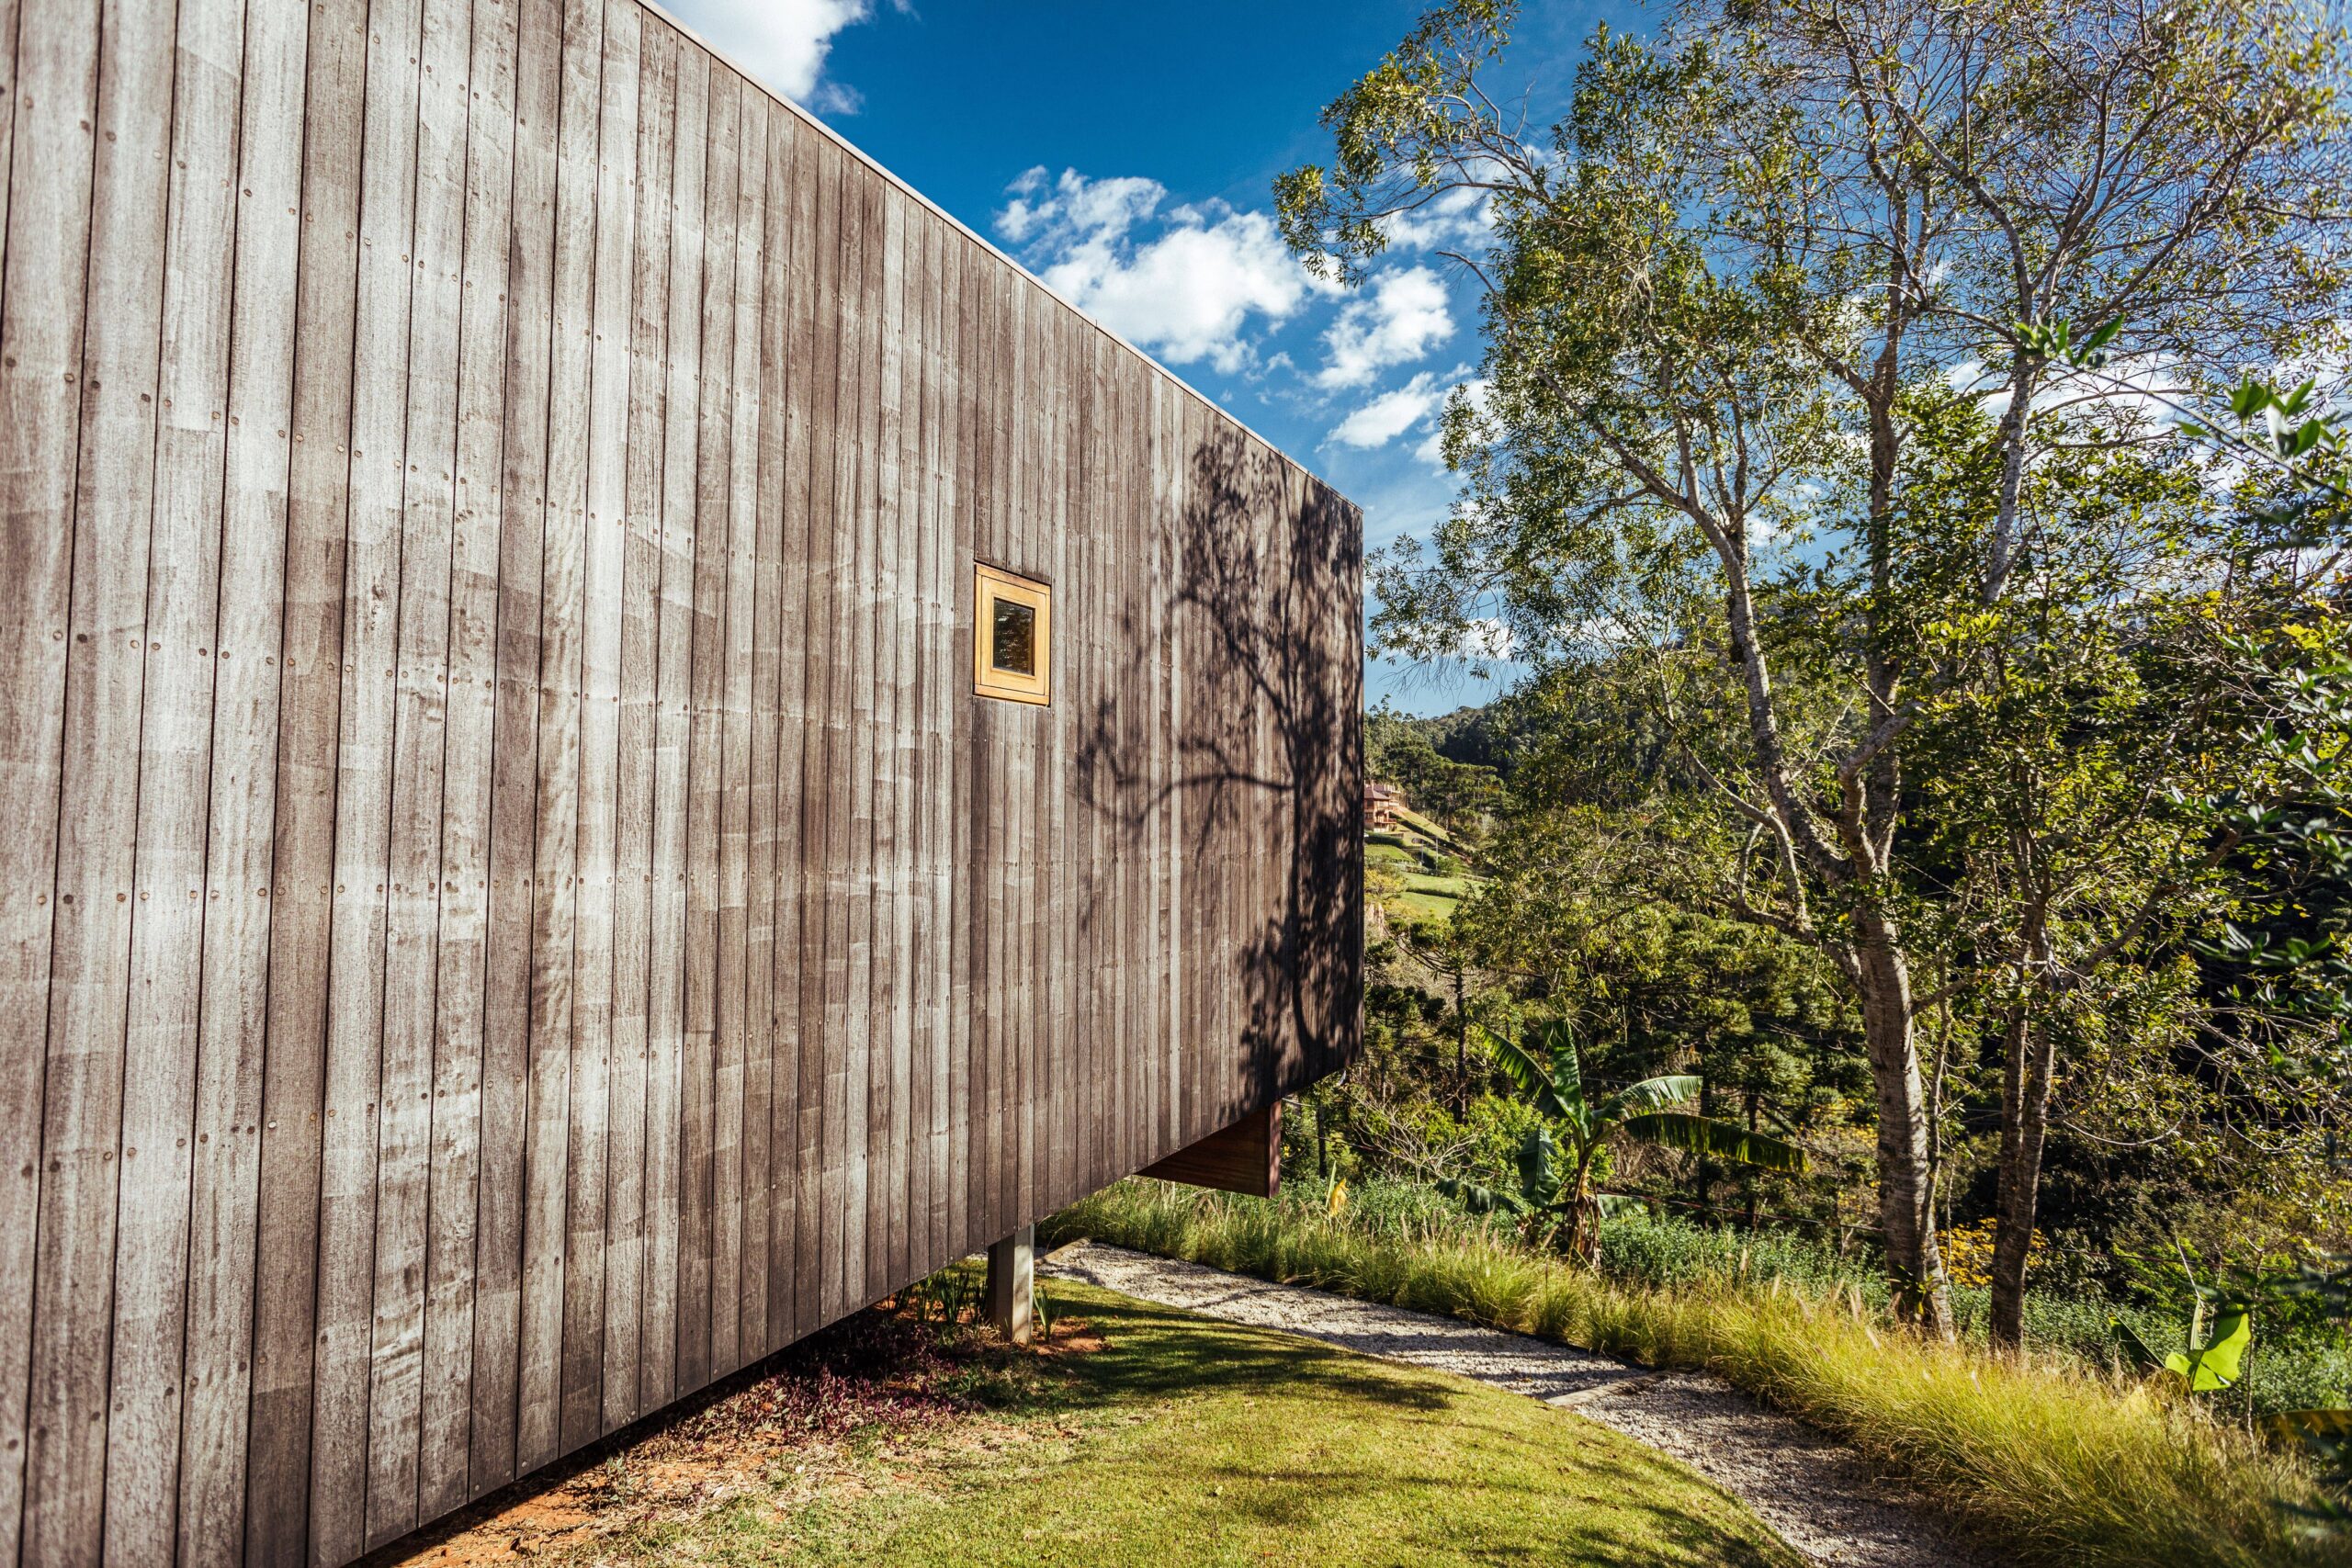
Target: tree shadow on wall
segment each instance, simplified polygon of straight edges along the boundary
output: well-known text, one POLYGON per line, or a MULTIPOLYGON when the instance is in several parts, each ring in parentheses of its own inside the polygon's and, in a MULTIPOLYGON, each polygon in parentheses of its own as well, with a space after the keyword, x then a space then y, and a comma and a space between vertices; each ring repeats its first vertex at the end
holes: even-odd
POLYGON ((1189 423, 1182 502, 1164 535, 1159 603, 1130 602, 1116 643, 1130 651, 1123 678, 1080 717, 1076 764, 1079 798, 1116 823, 1124 841, 1140 843, 1150 818, 1175 799, 1184 840, 1186 905, 1175 912, 1181 930, 1198 935, 1222 922, 1236 986, 1238 1042, 1184 1041, 1186 1051, 1238 1046, 1249 1103, 1263 1104, 1340 1066, 1355 1044, 1361 976, 1361 521, 1353 506, 1228 426, 1195 436, 1189 423), (1166 715, 1165 773, 1155 778, 1148 736, 1137 736, 1137 708, 1166 715), (1137 704, 1154 680, 1170 684, 1176 703, 1137 704), (1152 620, 1163 626, 1173 656, 1164 674, 1152 620))

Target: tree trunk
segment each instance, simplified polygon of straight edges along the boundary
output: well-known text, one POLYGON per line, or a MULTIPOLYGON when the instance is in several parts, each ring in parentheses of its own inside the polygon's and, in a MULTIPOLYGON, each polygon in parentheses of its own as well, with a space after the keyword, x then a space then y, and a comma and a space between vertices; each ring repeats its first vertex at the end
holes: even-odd
MULTIPOLYGON (((1695 1179, 1696 1200, 1702 1213, 1702 1224, 1709 1223, 1713 1213, 1712 1200, 1714 1166, 1703 1147, 1697 1156, 1695 1179)), ((1714 1113, 1713 1089, 1711 1079, 1702 1078, 1700 1099, 1700 1115, 1712 1119, 1714 1113)))
POLYGON ((1866 906, 1856 911, 1856 977, 1862 1006, 1865 1042, 1874 1080, 1878 1116, 1877 1156, 1881 1221, 1898 1315, 1947 1340, 1953 1333, 1947 1280, 1933 1224, 1933 1185, 1929 1179, 1926 1097, 1914 1032, 1914 1009, 1907 965, 1891 920, 1881 911, 1866 906))
POLYGON ((2009 400, 1996 431, 2002 463, 1996 494, 1995 525, 1980 596, 1987 605, 2000 600, 2016 562, 2019 498, 2027 447, 2026 427, 2039 379, 2033 364, 2021 356, 2011 388, 2009 400))
MULTIPOLYGON (((1743 1172, 1747 1190, 1747 1204, 1746 1224, 1749 1233, 1754 1233, 1758 1224, 1759 1177, 1752 1168, 1743 1172)), ((1746 1128, 1752 1136, 1759 1131, 1759 1102, 1757 1091, 1751 1088, 1746 1094, 1746 1128)))
POLYGON ((1996 1352, 2011 1356, 2022 1350, 2022 1303, 2038 1205, 2038 1190, 2046 1138, 2054 1054, 2049 1033, 2020 1001, 2014 1007, 2005 1032, 2007 1051, 1998 1177, 1996 1236, 1991 1266, 1990 1341, 1996 1352))
POLYGON ((1455 1112, 1457 1119, 1467 1118, 1468 1079, 1466 1063, 1468 1024, 1465 995, 1466 969, 1457 968, 1454 974, 1454 1000, 1457 1052, 1454 1071, 1455 1112))

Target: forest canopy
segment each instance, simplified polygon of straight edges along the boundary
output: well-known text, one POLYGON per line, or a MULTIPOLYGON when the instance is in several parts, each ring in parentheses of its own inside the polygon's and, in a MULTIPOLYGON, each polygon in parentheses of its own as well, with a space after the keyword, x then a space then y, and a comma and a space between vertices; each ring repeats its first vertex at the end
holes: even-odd
POLYGON ((1491 709, 1433 725, 1374 715, 1372 761, 1475 851, 1476 879, 1450 918, 1376 931, 1373 1057, 1345 1110, 1374 1160, 1499 1168, 1534 1115, 1506 1066, 1536 1028, 1567 1029, 1589 1083, 1689 1073, 1704 1086, 1697 1114, 1812 1151, 1802 1172, 1731 1158, 1730 1133, 1678 1151, 1618 1145, 1623 1190, 1868 1234, 1910 1319, 1951 1333, 1950 1237, 1988 1285, 1994 1343, 2019 1345, 2028 1269, 2113 1280, 2126 1255, 2194 1247, 2250 1265, 2346 1244, 2352 1191, 2335 1153, 2345 1113, 2346 814, 2336 772, 2352 712, 2341 402, 2346 127, 2339 28, 2303 0, 2165 8, 2137 1, 1690 0, 1646 39, 1598 31, 1554 124, 1532 123, 1510 82, 1511 4, 1454 0, 1325 111, 1333 152, 1279 182, 1286 237, 1313 267, 1361 280, 1399 221, 1431 200, 1474 192, 1488 238, 1454 257, 1482 296, 1482 377, 1450 405, 1443 446, 1462 494, 1431 539, 1374 562, 1379 647, 1407 659, 1448 659, 1503 628, 1528 678, 1491 709))

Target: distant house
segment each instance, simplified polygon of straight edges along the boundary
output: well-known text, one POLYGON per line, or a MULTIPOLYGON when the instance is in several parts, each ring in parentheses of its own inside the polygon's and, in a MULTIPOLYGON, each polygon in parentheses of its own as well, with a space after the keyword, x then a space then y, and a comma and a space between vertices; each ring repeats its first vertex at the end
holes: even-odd
POLYGON ((1369 830, 1380 830, 1397 827, 1408 803, 1402 791, 1390 785, 1366 781, 1363 791, 1363 803, 1366 824, 1369 830))
POLYGON ((641 0, 254 0, 179 8, 45 0, 7 8, 0 339, 0 1563, 295 1564, 335 1568, 987 1246, 1016 1282, 1031 1222, 1139 1168, 1265 1190, 1282 1100, 1347 1062, 1360 1039, 1361 518, 1354 506, 641 0))

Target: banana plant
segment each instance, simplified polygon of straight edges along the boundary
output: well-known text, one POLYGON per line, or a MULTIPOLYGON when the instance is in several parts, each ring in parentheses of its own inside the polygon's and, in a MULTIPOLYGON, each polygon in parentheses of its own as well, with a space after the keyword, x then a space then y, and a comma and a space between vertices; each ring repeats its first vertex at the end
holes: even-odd
POLYGON ((2110 1319, 2112 1333, 2126 1359, 2144 1372, 2162 1371, 2179 1377, 2191 1393, 2214 1393, 2232 1387, 2241 1377, 2244 1359, 2252 1341, 2250 1313, 2242 1305, 2225 1304, 2214 1314, 2209 1329, 2205 1325, 2206 1304, 2200 1300, 2192 1314, 2188 1341, 2189 1349, 2157 1356, 2131 1326, 2120 1319, 2110 1319))
POLYGON ((1484 1186, 1457 1179, 1441 1179, 1439 1189, 1476 1213, 1499 1213, 1566 1231, 1567 1251, 1587 1263, 1597 1258, 1600 1217, 1641 1203, 1641 1199, 1591 1191, 1591 1168, 1611 1135, 1781 1172, 1800 1174, 1807 1168, 1804 1151, 1787 1142, 1681 1108, 1699 1099, 1702 1085, 1698 1076, 1663 1074, 1595 1099, 1585 1093, 1572 1032, 1565 1022, 1554 1021, 1540 1031, 1534 1046, 1491 1032, 1487 1035, 1496 1064, 1519 1092, 1545 1120, 1524 1136, 1517 1158, 1518 1188, 1484 1186))
POLYGON ((2129 1324, 2110 1317, 2110 1332, 2125 1359, 2145 1374, 2161 1371, 2181 1378, 2191 1393, 2217 1393, 2233 1386, 2242 1378, 2245 1358, 2252 1344, 2251 1303, 2239 1295, 2199 1283, 2185 1249, 2176 1238, 2175 1246, 2192 1296, 2184 1350, 2158 1356, 2129 1324))

